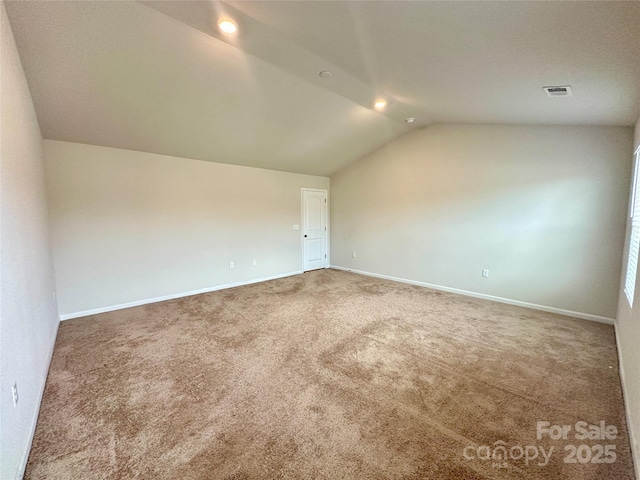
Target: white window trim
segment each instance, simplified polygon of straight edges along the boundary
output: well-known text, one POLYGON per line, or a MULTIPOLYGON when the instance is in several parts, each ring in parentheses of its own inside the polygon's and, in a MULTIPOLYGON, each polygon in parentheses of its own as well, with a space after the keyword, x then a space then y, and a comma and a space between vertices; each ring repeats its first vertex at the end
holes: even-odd
POLYGON ((640 252, 640 150, 640 145, 634 153, 634 170, 630 207, 631 231, 629 241, 627 264, 624 291, 630 307, 633 307, 634 295, 637 276, 638 259, 640 252))

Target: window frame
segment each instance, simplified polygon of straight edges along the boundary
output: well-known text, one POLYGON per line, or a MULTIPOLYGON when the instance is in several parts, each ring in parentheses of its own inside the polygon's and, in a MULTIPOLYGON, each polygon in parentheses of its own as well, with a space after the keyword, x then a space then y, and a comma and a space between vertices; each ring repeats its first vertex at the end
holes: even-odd
POLYGON ((629 307, 633 308, 634 296, 637 277, 638 261, 640 253, 640 156, 640 146, 634 151, 634 168, 629 215, 631 227, 630 230, 625 279, 624 286, 624 292, 628 302, 629 307))

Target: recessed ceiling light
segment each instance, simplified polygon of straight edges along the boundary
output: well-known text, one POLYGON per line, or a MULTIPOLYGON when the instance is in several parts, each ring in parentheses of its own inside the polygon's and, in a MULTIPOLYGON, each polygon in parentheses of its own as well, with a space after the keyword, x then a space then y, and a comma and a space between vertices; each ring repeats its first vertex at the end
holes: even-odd
POLYGON ((231 34, 236 32, 237 31, 237 27, 236 23, 229 19, 223 19, 218 22, 218 26, 220 30, 224 33, 231 34))
POLYGON ((404 120, 406 124, 411 124, 415 122, 415 117, 409 117, 404 120))
POLYGON ((385 108, 387 104, 387 101, 383 99, 377 99, 374 104, 374 108, 378 110, 381 110, 385 108))

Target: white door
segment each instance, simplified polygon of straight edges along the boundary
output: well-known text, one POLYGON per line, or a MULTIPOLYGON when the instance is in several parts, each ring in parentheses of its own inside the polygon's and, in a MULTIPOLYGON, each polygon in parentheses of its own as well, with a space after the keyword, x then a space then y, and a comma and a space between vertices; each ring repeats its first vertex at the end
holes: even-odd
POLYGON ((303 189, 302 194, 303 226, 302 230, 303 240, 303 270, 305 271, 323 268, 327 267, 327 190, 321 190, 303 189))

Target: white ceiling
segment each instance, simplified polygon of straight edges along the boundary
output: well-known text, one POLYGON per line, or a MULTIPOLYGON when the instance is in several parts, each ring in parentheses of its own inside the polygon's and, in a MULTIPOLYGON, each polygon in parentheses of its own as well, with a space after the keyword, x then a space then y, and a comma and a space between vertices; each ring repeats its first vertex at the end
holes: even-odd
POLYGON ((9 1, 6 6, 45 138, 117 147, 205 160, 304 173, 327 175, 413 128, 444 122, 542 124, 634 125, 640 115, 640 1, 510 1, 340 1, 270 1, 222 2, 200 1, 91 2, 9 1), (241 28, 235 37, 223 37, 214 26, 220 15, 232 16, 241 28), (573 97, 547 98, 541 87, 570 84, 573 97), (370 108, 377 96, 384 96, 391 102, 384 114, 370 108), (317 76, 324 69, 334 73, 329 81, 317 76), (402 122, 409 115, 417 118, 413 126, 402 122))

